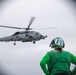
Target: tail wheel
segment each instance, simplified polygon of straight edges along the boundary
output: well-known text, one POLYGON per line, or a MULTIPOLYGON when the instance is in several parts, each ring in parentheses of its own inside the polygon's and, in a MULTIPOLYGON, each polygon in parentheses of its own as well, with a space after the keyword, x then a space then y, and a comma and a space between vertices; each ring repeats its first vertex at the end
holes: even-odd
POLYGON ((16 45, 16 43, 14 41, 14 45, 16 45))

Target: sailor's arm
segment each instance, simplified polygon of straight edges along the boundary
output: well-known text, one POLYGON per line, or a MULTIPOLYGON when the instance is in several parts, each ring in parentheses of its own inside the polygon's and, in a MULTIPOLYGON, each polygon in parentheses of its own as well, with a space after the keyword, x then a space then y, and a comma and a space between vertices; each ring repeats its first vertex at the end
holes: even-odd
POLYGON ((48 53, 42 58, 41 62, 40 60, 40 65, 43 71, 46 75, 50 75, 50 73, 47 68, 46 65, 49 61, 50 59, 50 57, 48 53))

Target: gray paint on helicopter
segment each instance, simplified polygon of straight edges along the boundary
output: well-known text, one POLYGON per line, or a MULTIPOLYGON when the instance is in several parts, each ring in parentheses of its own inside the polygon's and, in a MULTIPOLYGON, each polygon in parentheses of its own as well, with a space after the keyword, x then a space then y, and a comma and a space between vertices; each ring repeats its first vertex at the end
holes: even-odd
POLYGON ((7 42, 12 41, 16 41, 29 42, 33 42, 31 41, 35 42, 41 40, 39 39, 44 39, 48 36, 44 36, 39 33, 40 32, 32 31, 26 31, 22 32, 17 32, 10 36, 5 37, 1 38, 0 37, 0 41, 6 42, 5 41, 7 42))

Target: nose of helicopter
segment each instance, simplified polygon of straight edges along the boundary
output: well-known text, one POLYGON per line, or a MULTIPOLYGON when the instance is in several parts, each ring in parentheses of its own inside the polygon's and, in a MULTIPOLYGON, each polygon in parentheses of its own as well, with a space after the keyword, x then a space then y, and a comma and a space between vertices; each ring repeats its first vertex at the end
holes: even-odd
POLYGON ((47 38, 47 34, 46 36, 43 36, 42 39, 43 39, 47 38))

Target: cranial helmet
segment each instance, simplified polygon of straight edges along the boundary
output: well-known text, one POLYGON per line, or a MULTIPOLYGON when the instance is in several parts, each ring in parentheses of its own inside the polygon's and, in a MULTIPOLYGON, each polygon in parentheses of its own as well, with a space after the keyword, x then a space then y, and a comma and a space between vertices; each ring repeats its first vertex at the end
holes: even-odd
POLYGON ((53 39, 49 46, 49 47, 54 48, 59 46, 63 48, 65 47, 65 44, 63 39, 59 37, 57 37, 53 39))

